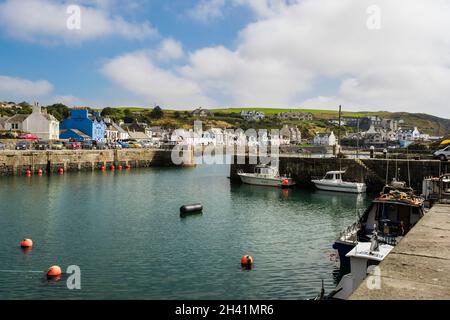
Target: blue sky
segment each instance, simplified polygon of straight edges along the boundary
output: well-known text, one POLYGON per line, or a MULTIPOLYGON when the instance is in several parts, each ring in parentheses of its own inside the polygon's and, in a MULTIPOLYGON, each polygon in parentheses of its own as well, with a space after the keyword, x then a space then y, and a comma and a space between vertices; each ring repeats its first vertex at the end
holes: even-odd
POLYGON ((337 1, 329 0, 136 0, 131 1, 109 0, 0 0, 0 100, 54 102, 62 102, 72 106, 85 105, 98 107, 113 106, 137 106, 148 107, 158 104, 168 108, 191 109, 198 106, 215 107, 239 106, 246 107, 322 108, 335 110, 340 103, 348 110, 382 110, 424 112, 446 117, 450 98, 449 43, 444 31, 450 27, 449 3, 437 0, 430 4, 424 0, 400 1, 378 0, 374 8, 371 1, 361 0, 337 1), (74 3, 80 10, 80 30, 69 30, 65 24, 72 15, 65 10, 74 3))

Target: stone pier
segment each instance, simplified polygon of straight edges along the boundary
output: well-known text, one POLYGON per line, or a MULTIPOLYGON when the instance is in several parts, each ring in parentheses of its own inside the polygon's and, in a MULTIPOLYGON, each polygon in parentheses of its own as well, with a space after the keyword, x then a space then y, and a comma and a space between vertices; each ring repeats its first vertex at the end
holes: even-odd
MULTIPOLYGON (((112 165, 116 166, 120 165, 124 166, 129 165, 133 167, 149 167, 176 166, 171 160, 172 151, 160 149, 124 149, 122 150, 72 150, 30 151, 0 151, 0 176, 15 175, 25 174, 29 168, 34 175, 39 169, 49 173, 56 172, 62 167, 65 171, 90 171, 99 169, 103 166, 108 167, 112 165)), ((188 155, 184 157, 185 161, 181 166, 195 166, 194 156, 193 151, 187 149, 188 155)))
POLYGON ((365 280, 349 299, 353 300, 389 300, 404 299, 411 300, 434 299, 450 299, 450 205, 437 204, 426 214, 379 265, 380 272, 378 289, 368 288, 365 280))

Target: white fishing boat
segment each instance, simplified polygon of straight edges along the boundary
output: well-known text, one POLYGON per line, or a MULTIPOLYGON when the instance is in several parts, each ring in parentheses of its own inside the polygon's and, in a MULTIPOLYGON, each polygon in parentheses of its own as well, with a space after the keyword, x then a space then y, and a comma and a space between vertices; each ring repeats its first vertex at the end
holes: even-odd
POLYGON ((355 193, 362 193, 366 192, 366 188, 367 188, 365 183, 353 182, 343 181, 342 176, 346 171, 330 171, 321 179, 312 180, 312 181, 318 189, 323 190, 340 192, 355 193))
POLYGON ((255 167, 255 173, 245 173, 239 170, 237 174, 238 174, 242 182, 246 184, 265 186, 283 187, 287 187, 295 185, 294 181, 291 177, 284 175, 280 175, 277 168, 272 167, 265 165, 259 165, 255 167))
POLYGON ((371 242, 360 242, 346 255, 350 260, 350 273, 343 276, 336 288, 328 297, 334 299, 348 299, 351 295, 360 285, 366 277, 373 269, 377 265, 389 254, 394 247, 387 244, 379 244, 376 232, 374 232, 371 242))

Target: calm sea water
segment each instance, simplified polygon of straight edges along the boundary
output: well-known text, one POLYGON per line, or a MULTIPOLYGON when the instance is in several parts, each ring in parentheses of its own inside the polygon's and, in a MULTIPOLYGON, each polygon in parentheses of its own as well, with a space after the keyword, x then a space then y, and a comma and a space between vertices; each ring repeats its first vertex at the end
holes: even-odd
POLYGON ((228 166, 216 165, 185 169, 142 169, 129 172, 81 173, 47 177, 9 177, 0 179, 0 299, 297 299, 310 298, 319 293, 322 278, 328 291, 335 287, 336 262, 330 261, 331 246, 338 233, 356 219, 356 209, 366 207, 368 199, 351 195, 250 186, 230 183, 228 166), (56 282, 46 280, 42 271, 55 264, 60 265, 64 271, 69 265, 78 265, 81 269, 81 290, 67 290, 66 277, 56 282), (182 204, 203 202, 204 210, 202 215, 180 218, 179 209, 182 204), (251 254, 256 261, 252 271, 241 270, 240 259, 243 254, 251 254), (32 251, 25 253, 17 246, 23 237, 33 238, 34 244, 32 251))

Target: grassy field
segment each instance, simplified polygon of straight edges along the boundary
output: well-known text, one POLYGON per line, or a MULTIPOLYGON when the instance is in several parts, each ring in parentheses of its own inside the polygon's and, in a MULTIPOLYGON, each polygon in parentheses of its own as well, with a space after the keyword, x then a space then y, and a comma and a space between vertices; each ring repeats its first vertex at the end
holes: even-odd
MULTIPOLYGON (((202 121, 205 128, 215 127, 228 128, 243 128, 241 129, 253 128, 257 129, 264 128, 270 129, 275 128, 280 128, 284 124, 290 124, 297 125, 305 136, 311 136, 318 132, 323 132, 337 129, 326 121, 338 119, 338 110, 303 109, 287 108, 223 108, 219 109, 209 109, 215 116, 198 119, 202 121), (315 121, 297 121, 293 120, 281 121, 276 118, 276 114, 284 112, 295 112, 312 113, 315 121), (241 111, 259 111, 265 113, 266 119, 259 121, 244 121, 240 116, 241 111)), ((432 135, 448 135, 450 132, 450 120, 437 117, 425 114, 417 114, 402 112, 398 112, 394 113, 385 111, 373 112, 364 111, 356 112, 342 110, 342 117, 355 117, 378 116, 382 118, 403 120, 405 122, 400 126, 407 128, 418 127, 420 131, 432 135)), ((193 123, 196 118, 191 116, 191 110, 175 110, 163 109, 165 115, 160 119, 151 121, 151 125, 158 126, 185 128, 191 128, 193 123)), ((145 114, 152 110, 151 108, 131 108, 123 107, 121 108, 115 108, 123 111, 127 109, 136 114, 145 114)))

